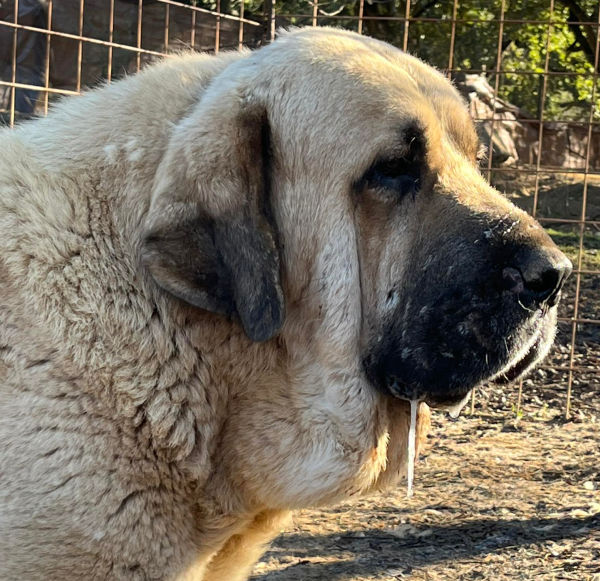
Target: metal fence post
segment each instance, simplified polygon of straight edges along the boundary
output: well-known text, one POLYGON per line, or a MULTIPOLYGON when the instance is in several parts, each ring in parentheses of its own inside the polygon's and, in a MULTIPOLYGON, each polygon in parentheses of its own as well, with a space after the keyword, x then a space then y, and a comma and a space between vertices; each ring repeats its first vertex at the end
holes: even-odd
POLYGON ((276 0, 265 0, 264 7, 264 42, 267 43, 273 42, 275 39, 276 25, 276 7, 275 9, 276 0))

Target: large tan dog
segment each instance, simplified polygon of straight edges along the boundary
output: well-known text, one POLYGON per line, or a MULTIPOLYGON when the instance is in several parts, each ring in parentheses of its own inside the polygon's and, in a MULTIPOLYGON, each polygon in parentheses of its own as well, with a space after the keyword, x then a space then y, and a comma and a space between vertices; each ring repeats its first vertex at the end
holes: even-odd
POLYGON ((553 338, 557 297, 571 266, 537 224, 490 187, 477 171, 478 141, 461 99, 441 74, 388 45, 352 34, 324 29, 288 33, 259 52, 173 58, 128 79, 61 103, 48 117, 0 134, 0 575, 2 581, 242 580, 292 509, 323 504, 395 485, 404 472, 409 399, 421 400, 420 436, 427 430, 428 408, 456 404, 481 380, 513 380, 543 356, 553 338))

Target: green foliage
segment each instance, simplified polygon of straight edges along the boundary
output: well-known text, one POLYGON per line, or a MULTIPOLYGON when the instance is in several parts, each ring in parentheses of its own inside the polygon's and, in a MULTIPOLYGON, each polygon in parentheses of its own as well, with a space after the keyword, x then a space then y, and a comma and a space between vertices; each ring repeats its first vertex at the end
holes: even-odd
MULTIPOLYGON (((597 80, 595 96, 593 86, 594 54, 588 48, 595 45, 595 28, 578 25, 569 25, 569 20, 597 22, 598 0, 558 0, 552 14, 549 0, 512 0, 505 3, 504 22, 501 28, 502 0, 463 0, 457 5, 453 68, 466 71, 492 71, 496 69, 500 55, 500 70, 507 72, 497 76, 488 72, 489 82, 494 86, 498 84, 499 96, 527 110, 532 116, 540 117, 544 89, 546 95, 543 105, 544 120, 588 120, 593 97, 595 102, 595 116, 600 119, 600 93, 597 80), (548 52, 548 68, 549 74, 544 88, 544 74, 548 52), (577 16, 573 16, 573 5, 577 5, 577 16), (519 22, 524 20, 535 21, 531 23, 519 22)), ((415 22, 410 24, 408 50, 440 68, 448 68, 452 29, 452 2, 417 0, 411 7, 411 13, 423 18, 435 18, 442 22, 415 22)), ((377 35, 393 42, 402 37, 398 31, 378 23, 377 35)))
MULTIPOLYGON (((572 27, 568 25, 569 9, 558 7, 552 16, 552 20, 559 23, 550 27, 545 24, 523 24, 513 34, 503 52, 502 68, 507 71, 521 71, 529 74, 508 74, 503 77, 500 95, 510 101, 523 107, 535 116, 539 118, 541 98, 544 88, 544 76, 546 56, 548 50, 548 71, 552 73, 569 73, 546 77, 546 96, 543 113, 545 119, 554 120, 558 119, 587 121, 589 119, 594 80, 593 75, 594 66, 577 40, 572 27)), ((550 20, 551 14, 547 8, 532 16, 540 20, 550 20)), ((596 86, 596 116, 600 116, 600 106, 598 88, 596 86)))

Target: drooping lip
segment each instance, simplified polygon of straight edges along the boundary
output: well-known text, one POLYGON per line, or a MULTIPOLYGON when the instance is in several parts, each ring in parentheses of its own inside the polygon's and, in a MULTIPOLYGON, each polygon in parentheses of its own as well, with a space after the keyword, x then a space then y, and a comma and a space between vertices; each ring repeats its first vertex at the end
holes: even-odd
POLYGON ((529 329, 520 332, 521 337, 515 340, 510 349, 505 339, 506 353, 502 361, 473 383, 467 380, 464 384, 445 389, 439 388, 430 391, 425 388, 402 382, 400 378, 390 374, 379 376, 377 385, 384 387, 386 392, 399 399, 407 401, 419 401, 425 403, 432 409, 445 410, 457 415, 464 408, 473 389, 480 385, 487 383, 503 386, 521 378, 533 369, 538 362, 543 358, 554 335, 553 331, 556 327, 551 318, 546 317, 547 312, 541 311, 534 320, 530 322, 529 329))
MULTIPOLYGON (((396 397, 407 401, 416 400, 425 402, 431 407, 437 409, 451 411, 453 415, 459 413, 466 404, 473 386, 447 394, 446 398, 439 401, 428 394, 412 388, 400 382, 393 376, 388 376, 385 383, 388 391, 396 397)), ((545 334, 543 328, 540 328, 525 351, 520 353, 517 358, 507 364, 505 368, 495 374, 483 379, 480 383, 489 382, 498 385, 505 385, 518 379, 527 373, 538 361, 545 342, 545 334)))
POLYGON ((398 381, 394 376, 388 376, 385 381, 387 391, 397 398, 406 401, 416 401, 425 403, 433 409, 446 410, 454 414, 459 413, 466 404, 471 389, 458 391, 449 393, 440 398, 433 397, 425 391, 415 389, 398 381))
POLYGON ((490 380, 497 385, 505 385, 518 379, 522 376, 538 361, 544 338, 543 332, 539 332, 537 336, 527 351, 515 362, 510 364, 509 368, 505 370, 490 380))
POLYGON ((467 404, 473 390, 469 390, 458 402, 452 404, 440 405, 437 406, 437 409, 442 410, 447 412, 451 419, 456 420, 459 416, 461 412, 467 404))

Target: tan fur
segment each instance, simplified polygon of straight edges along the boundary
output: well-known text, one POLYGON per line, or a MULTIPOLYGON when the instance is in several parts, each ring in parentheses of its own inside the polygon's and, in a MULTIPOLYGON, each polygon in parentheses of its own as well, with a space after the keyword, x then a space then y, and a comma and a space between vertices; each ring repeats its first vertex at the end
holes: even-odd
MULTIPOLYGON (((363 321, 382 317, 380 306, 390 280, 402 277, 408 224, 385 231, 378 201, 355 213, 348 185, 360 176, 373 152, 388 145, 398 122, 418 118, 426 128, 432 166, 460 202, 498 213, 522 216, 484 182, 475 167, 477 139, 458 95, 442 76, 419 61, 378 42, 338 31, 318 30, 288 34, 259 52, 171 58, 133 77, 61 103, 46 118, 0 134, 0 568, 1 581, 150 580, 243 581, 266 543, 279 532, 289 510, 332 502, 396 485, 404 473, 409 404, 381 395, 365 383, 359 348, 373 334, 363 321), (154 282, 169 276, 170 263, 142 257, 143 236, 154 228, 169 228, 200 208, 209 219, 226 221, 243 210, 252 221, 260 220, 258 206, 244 195, 237 169, 244 153, 236 117, 253 107, 266 108, 272 131, 274 212, 281 243, 281 291, 287 313, 281 331, 269 342, 250 342, 236 321, 192 307, 166 293, 154 282), (142 260, 157 267, 149 273, 142 260)), ((266 222, 258 226, 267 253, 274 250, 275 241, 266 222)), ((428 408, 421 405, 419 439, 422 446, 429 423, 428 408)), ((445 218, 433 210, 425 231, 443 228, 445 218)))

